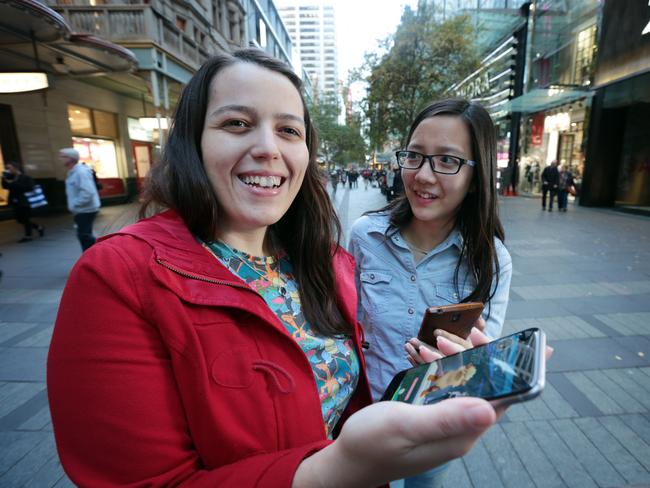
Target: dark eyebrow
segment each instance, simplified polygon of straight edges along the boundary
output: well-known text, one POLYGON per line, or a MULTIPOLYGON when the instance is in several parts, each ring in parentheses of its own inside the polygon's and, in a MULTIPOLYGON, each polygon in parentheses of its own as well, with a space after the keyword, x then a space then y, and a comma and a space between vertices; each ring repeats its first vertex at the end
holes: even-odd
POLYGON ((238 105, 232 104, 234 105, 228 105, 220 107, 215 110, 211 113, 209 117, 212 118, 217 116, 225 112, 241 112, 246 114, 250 116, 255 116, 257 112, 255 109, 242 105, 238 105))
MULTIPOLYGON (((257 111, 253 108, 243 105, 230 104, 232 105, 227 105, 218 108, 211 113, 209 117, 212 118, 216 117, 226 112, 238 112, 243 113, 251 117, 257 117, 257 111)), ((303 118, 292 114, 286 113, 278 113, 280 114, 275 114, 275 118, 283 120, 290 120, 298 122, 302 125, 305 125, 303 118)))
MULTIPOLYGON (((462 154, 461 148, 450 146, 436 146, 436 154, 444 154, 451 153, 447 155, 453 155, 462 154)), ((417 144, 412 144, 414 145, 409 144, 408 149, 419 152, 423 152, 425 148, 421 145, 417 144)), ((457 157, 462 157, 461 155, 457 157)))

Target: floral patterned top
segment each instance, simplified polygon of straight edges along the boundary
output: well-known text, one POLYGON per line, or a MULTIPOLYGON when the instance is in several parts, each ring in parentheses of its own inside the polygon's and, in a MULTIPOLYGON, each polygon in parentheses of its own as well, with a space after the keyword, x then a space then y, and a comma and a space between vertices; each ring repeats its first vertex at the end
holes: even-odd
POLYGON ((221 263, 263 297, 267 304, 304 352, 311 365, 321 403, 323 418, 327 437, 331 438, 333 430, 346 407, 358 383, 360 367, 352 339, 348 337, 331 337, 320 335, 305 318, 302 312, 299 291, 293 273, 292 265, 286 253, 275 257, 257 257, 232 248, 220 241, 202 243, 221 263))

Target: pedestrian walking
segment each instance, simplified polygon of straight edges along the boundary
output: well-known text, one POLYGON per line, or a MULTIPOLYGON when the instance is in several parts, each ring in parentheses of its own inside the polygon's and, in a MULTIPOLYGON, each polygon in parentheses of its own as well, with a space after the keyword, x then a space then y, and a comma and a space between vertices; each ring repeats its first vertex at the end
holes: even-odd
POLYGON ((68 209, 73 214, 77 232, 77 237, 84 252, 96 242, 93 232, 93 224, 100 207, 100 200, 94 176, 91 167, 79 162, 79 152, 73 148, 64 148, 59 151, 59 158, 68 170, 65 184, 68 209))
POLYGON ((557 193, 559 182, 558 162, 554 159, 549 166, 545 167, 541 174, 542 184, 542 210, 546 210, 546 199, 548 193, 549 199, 548 211, 552 213, 554 199, 557 193))
POLYGON ((34 189, 34 183, 32 179, 22 171, 22 165, 17 162, 8 162, 2 174, 2 187, 9 190, 8 200, 13 210, 15 220, 24 227, 24 236, 17 242, 22 243, 31 242, 33 239, 33 230, 37 231, 40 237, 44 236, 45 227, 31 221, 31 206, 26 194, 34 189))
POLYGON ((256 49, 211 57, 188 82, 181 95, 161 162, 153 167, 147 184, 143 211, 161 206, 169 209, 103 238, 79 259, 71 274, 62 298, 48 358, 48 396, 61 463, 75 485, 88 486, 136 485, 163 486, 175 485, 248 487, 373 486, 435 466, 465 453, 497 416, 488 402, 475 398, 455 398, 435 405, 416 406, 394 401, 371 405, 361 348, 361 332, 357 320, 352 256, 335 244, 339 227, 332 204, 318 181, 317 141, 302 94, 300 79, 288 66, 256 49))
MULTIPOLYGON (((416 336, 425 310, 432 307, 477 300, 486 304, 483 316, 477 326, 484 328, 489 336, 495 338, 501 334, 507 307, 512 269, 511 258, 503 243, 505 233, 498 217, 495 181, 496 145, 494 125, 487 111, 476 103, 457 99, 433 102, 415 118, 408 135, 406 149, 396 153, 406 193, 382 209, 362 216, 352 226, 349 248, 357 263, 356 276, 359 297, 358 320, 366 326, 366 337, 370 345, 365 357, 373 399, 378 400, 396 373, 410 367, 408 357, 418 358, 413 345, 420 346, 418 341, 405 343, 405 339, 416 336), (405 346, 410 356, 404 355, 405 346)), ((445 468, 438 468, 405 480, 405 488, 441 486, 445 468)), ((438 341, 438 346, 447 339, 463 344, 462 338, 446 333, 438 341)))
POLYGON ((563 212, 567 212, 568 198, 568 194, 573 191, 574 193, 574 178, 572 173, 563 163, 560 167, 559 175, 558 194, 558 211, 563 212))

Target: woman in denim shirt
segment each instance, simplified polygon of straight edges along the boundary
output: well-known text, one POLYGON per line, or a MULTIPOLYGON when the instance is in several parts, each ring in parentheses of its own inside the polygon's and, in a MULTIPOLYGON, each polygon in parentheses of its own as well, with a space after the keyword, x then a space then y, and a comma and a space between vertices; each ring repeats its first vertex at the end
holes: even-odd
MULTIPOLYGON (((409 362, 420 358, 414 346, 425 308, 479 300, 487 305, 478 324, 493 339, 501 334, 507 306, 512 268, 511 258, 503 243, 504 233, 497 211, 495 175, 496 161, 495 129, 489 114, 479 104, 457 99, 449 99, 432 103, 415 118, 408 135, 406 149, 396 153, 406 193, 381 210, 367 214, 356 221, 351 230, 350 251, 357 261, 356 280, 359 296, 358 320, 364 325, 369 348, 365 354, 368 374, 374 399, 379 399, 395 374, 412 366, 409 362)), ((438 468, 405 481, 405 488, 440 485, 442 470, 438 468)), ((451 340, 463 344, 462 339, 443 332, 437 341, 451 340)))

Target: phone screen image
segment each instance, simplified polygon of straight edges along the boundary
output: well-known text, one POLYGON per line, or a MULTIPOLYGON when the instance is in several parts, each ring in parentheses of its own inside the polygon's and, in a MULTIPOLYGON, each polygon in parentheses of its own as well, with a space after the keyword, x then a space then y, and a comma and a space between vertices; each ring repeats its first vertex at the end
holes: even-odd
POLYGON ((541 367, 538 363, 539 359, 540 339, 539 330, 530 329, 491 342, 483 346, 475 348, 405 371, 398 385, 392 384, 383 399, 399 401, 421 405, 432 404, 448 398, 464 396, 480 397, 490 400, 522 394, 530 390, 538 384, 541 367))

